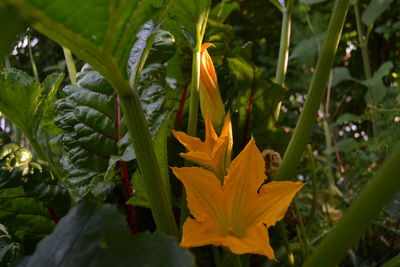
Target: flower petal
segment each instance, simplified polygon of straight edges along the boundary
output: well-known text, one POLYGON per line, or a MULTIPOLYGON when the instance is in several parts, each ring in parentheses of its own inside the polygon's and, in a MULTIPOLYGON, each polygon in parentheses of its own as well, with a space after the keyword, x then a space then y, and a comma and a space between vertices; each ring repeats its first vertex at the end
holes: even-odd
POLYGON ((230 220, 232 225, 238 236, 241 236, 249 225, 247 220, 252 219, 254 207, 258 197, 257 190, 266 178, 264 173, 265 169, 265 164, 261 154, 257 148, 254 139, 252 139, 240 154, 235 159, 232 163, 228 171, 228 175, 225 179, 224 186, 225 200, 227 203, 227 207, 231 208, 230 220))
POLYGON ((269 240, 267 228, 263 225, 256 225, 249 227, 242 238, 239 238, 233 235, 228 235, 224 242, 226 246, 230 248, 233 253, 238 254, 250 253, 254 254, 258 254, 266 256, 271 259, 274 259, 274 253, 269 243, 269 240))
POLYGON ((226 224, 226 212, 223 203, 223 195, 221 183, 213 173, 202 168, 196 167, 184 167, 182 168, 173 168, 173 172, 178 179, 183 183, 186 190, 188 205, 189 209, 197 221, 203 222, 207 220, 215 220, 217 225, 223 230, 227 229, 226 224))
POLYGON ((269 227, 275 225, 275 223, 283 218, 292 200, 295 195, 305 184, 299 182, 281 181, 274 181, 262 186, 259 193, 259 199, 256 205, 256 211, 254 211, 254 216, 256 216, 254 223, 264 223, 269 227))
POLYGON ((183 236, 180 245, 184 247, 194 247, 207 245, 211 244, 214 245, 219 246, 223 245, 224 236, 222 236, 218 225, 215 224, 215 221, 209 220, 203 222, 199 222, 193 219, 189 218, 184 222, 183 228, 183 236))
POLYGON ((203 151, 204 149, 204 145, 202 141, 197 137, 192 137, 181 131, 179 131, 171 130, 176 139, 189 151, 203 151))

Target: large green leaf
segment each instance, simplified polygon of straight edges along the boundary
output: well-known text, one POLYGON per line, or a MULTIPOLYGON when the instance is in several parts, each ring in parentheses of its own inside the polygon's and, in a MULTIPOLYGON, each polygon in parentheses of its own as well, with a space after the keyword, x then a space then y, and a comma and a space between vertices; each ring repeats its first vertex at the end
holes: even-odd
POLYGON ((166 236, 147 233, 132 236, 128 229, 124 218, 117 210, 114 206, 101 204, 87 201, 83 201, 80 205, 74 208, 61 220, 52 234, 39 243, 34 254, 20 262, 17 266, 77 266, 171 266, 194 266, 194 260, 188 250, 179 247, 176 241, 166 236))
POLYGON ((368 6, 363 13, 361 18, 362 22, 366 25, 369 26, 374 23, 374 22, 389 6, 393 1, 394 0, 371 0, 370 4, 368 6))
POLYGON ((22 244, 25 251, 29 252, 33 250, 37 242, 45 236, 51 233, 55 224, 48 209, 46 209, 41 201, 39 201, 26 193, 22 187, 18 187, 5 189, 0 189, 0 222, 6 226, 9 233, 16 241, 22 244))
POLYGON ((56 98, 56 94, 59 86, 63 78, 63 74, 53 74, 47 77, 45 81, 42 84, 35 82, 33 78, 21 71, 13 69, 5 69, 0 74, 0 111, 12 121, 30 138, 35 138, 39 125, 49 119, 53 113, 52 112, 52 106, 56 98))
POLYGON ((108 167, 108 162, 111 155, 118 155, 117 138, 117 131, 115 127, 117 120, 116 95, 111 85, 107 82, 105 78, 87 64, 77 75, 77 85, 68 85, 63 90, 66 96, 58 100, 56 103, 58 114, 55 120, 56 123, 63 131, 59 138, 60 142, 67 153, 63 160, 64 169, 68 172, 65 182, 70 188, 75 199, 77 200, 94 189, 99 196, 109 192, 113 187, 113 181, 103 181, 104 174, 108 167), (96 183, 91 183, 94 178, 96 178, 96 183))
POLYGON ((74 0, 51 1, 41 0, 20 0, 16 1, 10 0, 9 2, 19 8, 19 14, 23 17, 29 17, 34 21, 33 26, 42 33, 66 47, 70 48, 73 53, 93 66, 105 76, 109 79, 113 80, 112 74, 109 70, 115 66, 123 76, 127 76, 126 68, 130 50, 136 38, 135 34, 139 29, 157 10, 159 6, 156 0, 145 1, 137 0, 103 0, 99 1, 95 0, 86 1, 74 0))

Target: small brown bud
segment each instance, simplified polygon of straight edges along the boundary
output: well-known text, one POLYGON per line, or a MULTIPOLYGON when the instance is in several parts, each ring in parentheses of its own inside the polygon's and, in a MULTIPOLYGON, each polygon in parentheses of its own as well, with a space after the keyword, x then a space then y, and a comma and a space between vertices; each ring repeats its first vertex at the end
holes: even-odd
POLYGON ((275 175, 280 165, 281 161, 281 157, 279 153, 273 150, 269 149, 265 149, 262 153, 265 163, 265 166, 266 172, 273 176, 275 175))

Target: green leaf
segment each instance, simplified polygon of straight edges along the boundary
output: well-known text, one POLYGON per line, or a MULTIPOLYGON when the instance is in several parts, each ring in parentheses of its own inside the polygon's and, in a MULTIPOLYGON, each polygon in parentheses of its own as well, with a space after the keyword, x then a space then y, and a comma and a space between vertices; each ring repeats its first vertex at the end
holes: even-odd
POLYGON ((35 138, 39 125, 52 115, 52 108, 58 88, 63 78, 63 74, 52 74, 41 84, 35 82, 33 78, 21 71, 13 69, 5 69, 0 74, 0 91, 1 95, 0 102, 0 111, 13 122, 30 138, 35 138))
POLYGON ((387 89, 382 80, 383 77, 389 74, 390 70, 393 68, 393 63, 389 61, 387 61, 380 66, 378 70, 374 73, 373 77, 367 80, 360 82, 364 85, 368 88, 368 89, 364 97, 366 102, 370 104, 377 104, 382 101, 386 94, 387 90, 387 89))
POLYGON ((28 252, 34 251, 33 250, 37 242, 45 236, 51 233, 55 225, 48 210, 44 207, 43 203, 35 199, 24 191, 22 187, 17 187, 13 188, 0 190, 0 220, 7 228, 10 235, 14 237, 15 241, 23 244, 24 250, 28 252))
POLYGON ((18 257, 21 252, 21 247, 18 243, 13 241, 12 237, 9 234, 6 228, 3 224, 0 224, 0 266, 7 266, 18 257))
POLYGON ((48 167, 37 162, 32 161, 32 155, 31 151, 16 144, 12 143, 7 143, 9 144, 0 145, 0 189, 12 188, 16 187, 23 186, 25 192, 29 197, 33 197, 42 202, 43 202, 45 207, 53 207, 58 215, 64 215, 70 207, 70 198, 67 189, 55 179, 53 177, 50 172, 48 167))
POLYGON ((92 0, 83 2, 79 0, 50 1, 34 0, 23 0, 19 1, 8 1, 18 7, 21 15, 30 17, 35 21, 34 26, 37 30, 64 46, 69 48, 76 55, 93 66, 105 76, 109 79, 115 79, 109 71, 110 64, 115 64, 115 66, 123 76, 127 77, 127 62, 131 48, 136 38, 135 34, 144 23, 150 19, 153 14, 157 11, 158 5, 152 5, 157 1, 142 1, 138 0, 124 1, 103 0, 101 1, 92 0))
POLYGON ((235 10, 239 10, 240 6, 239 3, 233 0, 234 1, 224 1, 224 3, 221 2, 216 4, 210 12, 210 16, 211 15, 218 18, 220 22, 224 22, 231 13, 235 10))
POLYGON ((203 27, 204 29, 206 25, 205 16, 207 11, 210 6, 210 0, 187 1, 185 0, 176 0, 176 1, 170 12, 170 19, 166 21, 167 30, 171 31, 176 38, 183 37, 188 40, 189 43, 192 43, 192 47, 197 41, 197 37, 203 37, 198 35, 203 27), (193 38, 193 43, 189 40, 193 38))
POLYGON ((362 119, 361 118, 361 117, 357 115, 349 113, 344 113, 336 120, 336 124, 341 124, 349 122, 354 122, 362 119))
MULTIPOLYGON (((285 97, 286 90, 279 85, 271 83, 266 80, 266 74, 258 67, 251 64, 238 54, 236 58, 228 58, 229 68, 234 78, 237 95, 234 100, 232 106, 234 112, 232 115, 233 120, 237 121, 236 129, 237 135, 236 139, 240 147, 244 147, 251 136, 255 137, 257 144, 262 146, 271 145, 276 146, 280 146, 280 142, 271 137, 273 132, 277 133, 278 129, 275 128, 275 122, 273 118, 273 113, 277 104, 285 97)), ((280 134, 276 134, 275 138, 281 138, 280 134)))
POLYGON ((322 43, 322 41, 324 38, 324 34, 317 34, 309 38, 303 40, 299 43, 297 45, 293 50, 289 58, 291 60, 296 59, 305 64, 311 67, 315 65, 316 59, 318 55, 318 47, 321 47, 322 43))
MULTIPOLYGON (((66 96, 58 100, 56 104, 58 115, 55 119, 55 124, 64 131, 60 136, 60 142, 67 153, 62 162, 65 170, 69 173, 65 180, 66 184, 72 191, 74 199, 78 200, 85 195, 90 192, 94 184, 90 185, 93 178, 101 179, 108 167, 108 162, 111 155, 118 155, 117 138, 117 131, 115 127, 117 122, 116 95, 112 87, 103 76, 86 64, 77 75, 77 85, 68 85, 63 90, 66 96)), ((96 195, 102 196, 113 188, 113 181, 104 181, 104 191, 98 190, 96 195)))
POLYGON ((363 13, 361 19, 364 24, 368 26, 369 26, 374 23, 377 18, 386 10, 393 1, 394 0, 371 0, 370 4, 368 6, 363 13))
POLYGON ((117 211, 116 207, 107 204, 105 205, 88 201, 84 201, 78 206, 74 208, 61 220, 52 234, 39 243, 35 252, 33 255, 21 261, 17 266, 122 266, 194 266, 194 261, 193 257, 186 249, 180 248, 175 240, 166 236, 147 233, 132 236, 127 227, 124 217, 117 211))
POLYGON ((337 143, 337 145, 338 149, 344 153, 349 152, 355 148, 358 144, 358 143, 355 139, 351 138, 345 138, 341 140, 337 143))
POLYGON ((332 77, 332 85, 333 87, 339 84, 340 82, 353 79, 347 67, 337 67, 332 70, 333 72, 332 77))

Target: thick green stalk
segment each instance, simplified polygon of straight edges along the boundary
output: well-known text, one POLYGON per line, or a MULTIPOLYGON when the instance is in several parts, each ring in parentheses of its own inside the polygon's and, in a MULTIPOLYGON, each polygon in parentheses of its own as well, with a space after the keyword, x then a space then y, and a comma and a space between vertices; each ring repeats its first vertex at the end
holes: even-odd
POLYGON ((398 169, 398 165, 400 161, 400 144, 398 144, 373 179, 367 184, 365 188, 347 211, 337 226, 330 231, 326 237, 304 265, 306 267, 322 266, 327 267, 337 265, 346 254, 347 250, 356 244, 358 240, 369 226, 374 218, 378 216, 383 208, 393 199, 396 193, 400 191, 400 182, 398 169))
MULTIPOLYGON (((108 76, 113 78, 110 81, 117 92, 120 98, 121 107, 124 114, 124 118, 127 125, 133 147, 134 147, 140 171, 142 175, 146 188, 154 220, 158 231, 178 238, 178 230, 172 210, 170 192, 167 192, 166 188, 163 184, 162 175, 160 165, 157 159, 152 141, 143 109, 136 89, 139 81, 140 75, 153 44, 156 33, 153 33, 148 39, 143 52, 139 60, 137 69, 132 71, 131 78, 132 88, 118 71, 111 72, 108 76)), ((167 15, 175 0, 170 0, 165 2, 158 16, 154 19, 154 23, 160 23, 167 15)), ((107 58, 109 70, 117 70, 118 68, 112 58, 107 58)))
POLYGON ((70 50, 67 48, 63 46, 63 49, 65 60, 67 67, 69 75, 70 80, 72 85, 76 85, 76 75, 77 73, 74 61, 70 50))
MULTIPOLYGON (((275 78, 275 82, 283 87, 284 87, 286 73, 287 69, 289 54, 290 39, 291 31, 291 19, 293 0, 289 0, 286 6, 282 6, 282 23, 280 41, 280 46, 278 59, 275 78)), ((281 102, 279 102, 274 112, 274 116, 276 121, 278 120, 280 112, 281 102)))
MULTIPOLYGON (((177 237, 178 233, 177 226, 172 211, 170 199, 163 185, 161 170, 158 160, 155 153, 151 137, 149 132, 147 123, 138 95, 133 89, 130 94, 120 94, 120 101, 124 116, 124 118, 129 130, 131 141, 135 150, 137 161, 145 184, 151 207, 154 220, 159 231, 169 235, 177 237)), ((127 82, 126 86, 130 87, 127 82)))
POLYGON ((293 135, 290 141, 282 162, 276 176, 278 180, 294 178, 296 169, 306 145, 316 118, 317 112, 321 103, 328 81, 331 69, 338 45, 340 39, 341 33, 346 16, 350 0, 336 0, 320 55, 317 63, 316 70, 313 76, 303 110, 301 114, 293 135))

